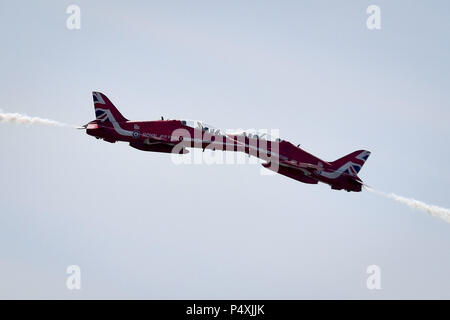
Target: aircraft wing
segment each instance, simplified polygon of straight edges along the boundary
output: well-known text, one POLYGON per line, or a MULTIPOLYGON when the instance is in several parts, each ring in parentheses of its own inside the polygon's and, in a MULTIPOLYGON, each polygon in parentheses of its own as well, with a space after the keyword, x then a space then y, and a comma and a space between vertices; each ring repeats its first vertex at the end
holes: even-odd
POLYGON ((299 163, 291 161, 277 161, 275 164, 278 164, 278 166, 271 166, 274 165, 270 162, 262 164, 264 167, 277 173, 288 177, 304 183, 313 184, 317 184, 318 180, 313 175, 314 172, 321 168, 317 166, 311 164, 303 163, 299 163))
POLYGON ((175 145, 174 141, 171 140, 167 138, 162 138, 154 136, 151 136, 144 140, 144 144, 147 145, 153 145, 162 144, 171 145, 175 145))
POLYGON ((286 161, 281 161, 278 163, 282 166, 302 171, 305 175, 310 175, 314 172, 323 170, 323 168, 317 165, 312 164, 308 163, 303 163, 291 160, 284 160, 286 161))

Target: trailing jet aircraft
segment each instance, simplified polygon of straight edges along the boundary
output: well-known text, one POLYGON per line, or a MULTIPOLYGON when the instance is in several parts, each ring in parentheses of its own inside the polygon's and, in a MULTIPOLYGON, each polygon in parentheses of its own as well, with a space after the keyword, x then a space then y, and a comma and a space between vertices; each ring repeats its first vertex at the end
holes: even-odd
POLYGON ((145 151, 182 154, 190 152, 185 148, 196 148, 240 152, 257 157, 265 161, 263 166, 280 174, 304 183, 310 184, 325 183, 330 185, 332 189, 359 192, 364 184, 357 175, 370 155, 370 151, 358 150, 332 162, 328 162, 318 158, 287 141, 278 138, 273 139, 264 134, 255 134, 243 132, 235 133, 224 133, 219 130, 200 121, 163 119, 154 121, 130 121, 123 116, 105 95, 99 92, 93 92, 93 96, 96 119, 83 126, 87 134, 111 143, 118 141, 128 142, 131 147, 145 151))

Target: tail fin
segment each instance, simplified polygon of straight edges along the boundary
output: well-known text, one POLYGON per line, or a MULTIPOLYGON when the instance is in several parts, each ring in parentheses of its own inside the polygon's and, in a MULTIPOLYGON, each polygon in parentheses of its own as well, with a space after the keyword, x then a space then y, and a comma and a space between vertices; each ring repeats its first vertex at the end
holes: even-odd
POLYGON ((117 109, 107 97, 103 94, 99 92, 92 92, 93 96, 94 105, 96 118, 98 121, 105 122, 124 122, 128 121, 117 109))
POLYGON ((340 170, 346 173, 353 175, 357 175, 368 158, 371 152, 364 150, 358 150, 347 155, 330 163, 336 170, 340 170))

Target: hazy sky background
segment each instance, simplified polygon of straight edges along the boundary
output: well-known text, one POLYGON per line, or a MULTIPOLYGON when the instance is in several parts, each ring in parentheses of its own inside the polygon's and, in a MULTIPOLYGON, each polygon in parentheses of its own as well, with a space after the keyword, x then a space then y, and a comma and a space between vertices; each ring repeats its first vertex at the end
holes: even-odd
MULTIPOLYGON (((373 187, 450 208, 450 84, 449 1, 54 1, 0 1, 0 108, 5 112, 17 112, 83 125, 94 118, 91 90, 104 92, 128 119, 151 120, 161 117, 201 119, 220 128, 279 128, 281 136, 323 159, 331 161, 360 148, 373 152, 359 176, 373 187), (381 7, 382 30, 371 31, 366 28, 366 8, 373 3, 381 7), (72 3, 81 7, 81 30, 66 29, 66 7, 72 3)), ((21 126, 1 123, 0 128, 0 298, 108 298, 191 299, 414 298, 450 298, 450 224, 371 193, 350 193, 332 190, 326 184, 307 185, 282 176, 262 176, 258 165, 174 165, 168 155, 138 151, 123 143, 109 144, 69 128, 21 126), (66 287, 66 266, 74 264, 81 266, 82 290, 70 292, 66 287), (366 267, 373 264, 382 267, 381 291, 366 289, 366 267)))

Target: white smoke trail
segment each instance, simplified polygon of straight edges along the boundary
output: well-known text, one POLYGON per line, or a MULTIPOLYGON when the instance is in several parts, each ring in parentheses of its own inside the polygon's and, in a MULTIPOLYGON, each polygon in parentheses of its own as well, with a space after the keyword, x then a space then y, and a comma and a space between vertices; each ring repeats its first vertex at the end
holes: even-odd
POLYGON ((0 122, 5 122, 9 123, 22 124, 28 125, 33 124, 50 126, 65 127, 74 127, 74 126, 56 121, 53 120, 36 117, 32 117, 25 115, 17 113, 4 113, 0 111, 0 122))
POLYGON ((375 190, 369 187, 365 186, 365 189, 373 193, 389 198, 406 205, 411 208, 427 212, 432 216, 441 218, 450 224, 450 209, 445 208, 434 205, 430 205, 412 198, 407 198, 397 195, 393 193, 388 194, 381 191, 375 190))

